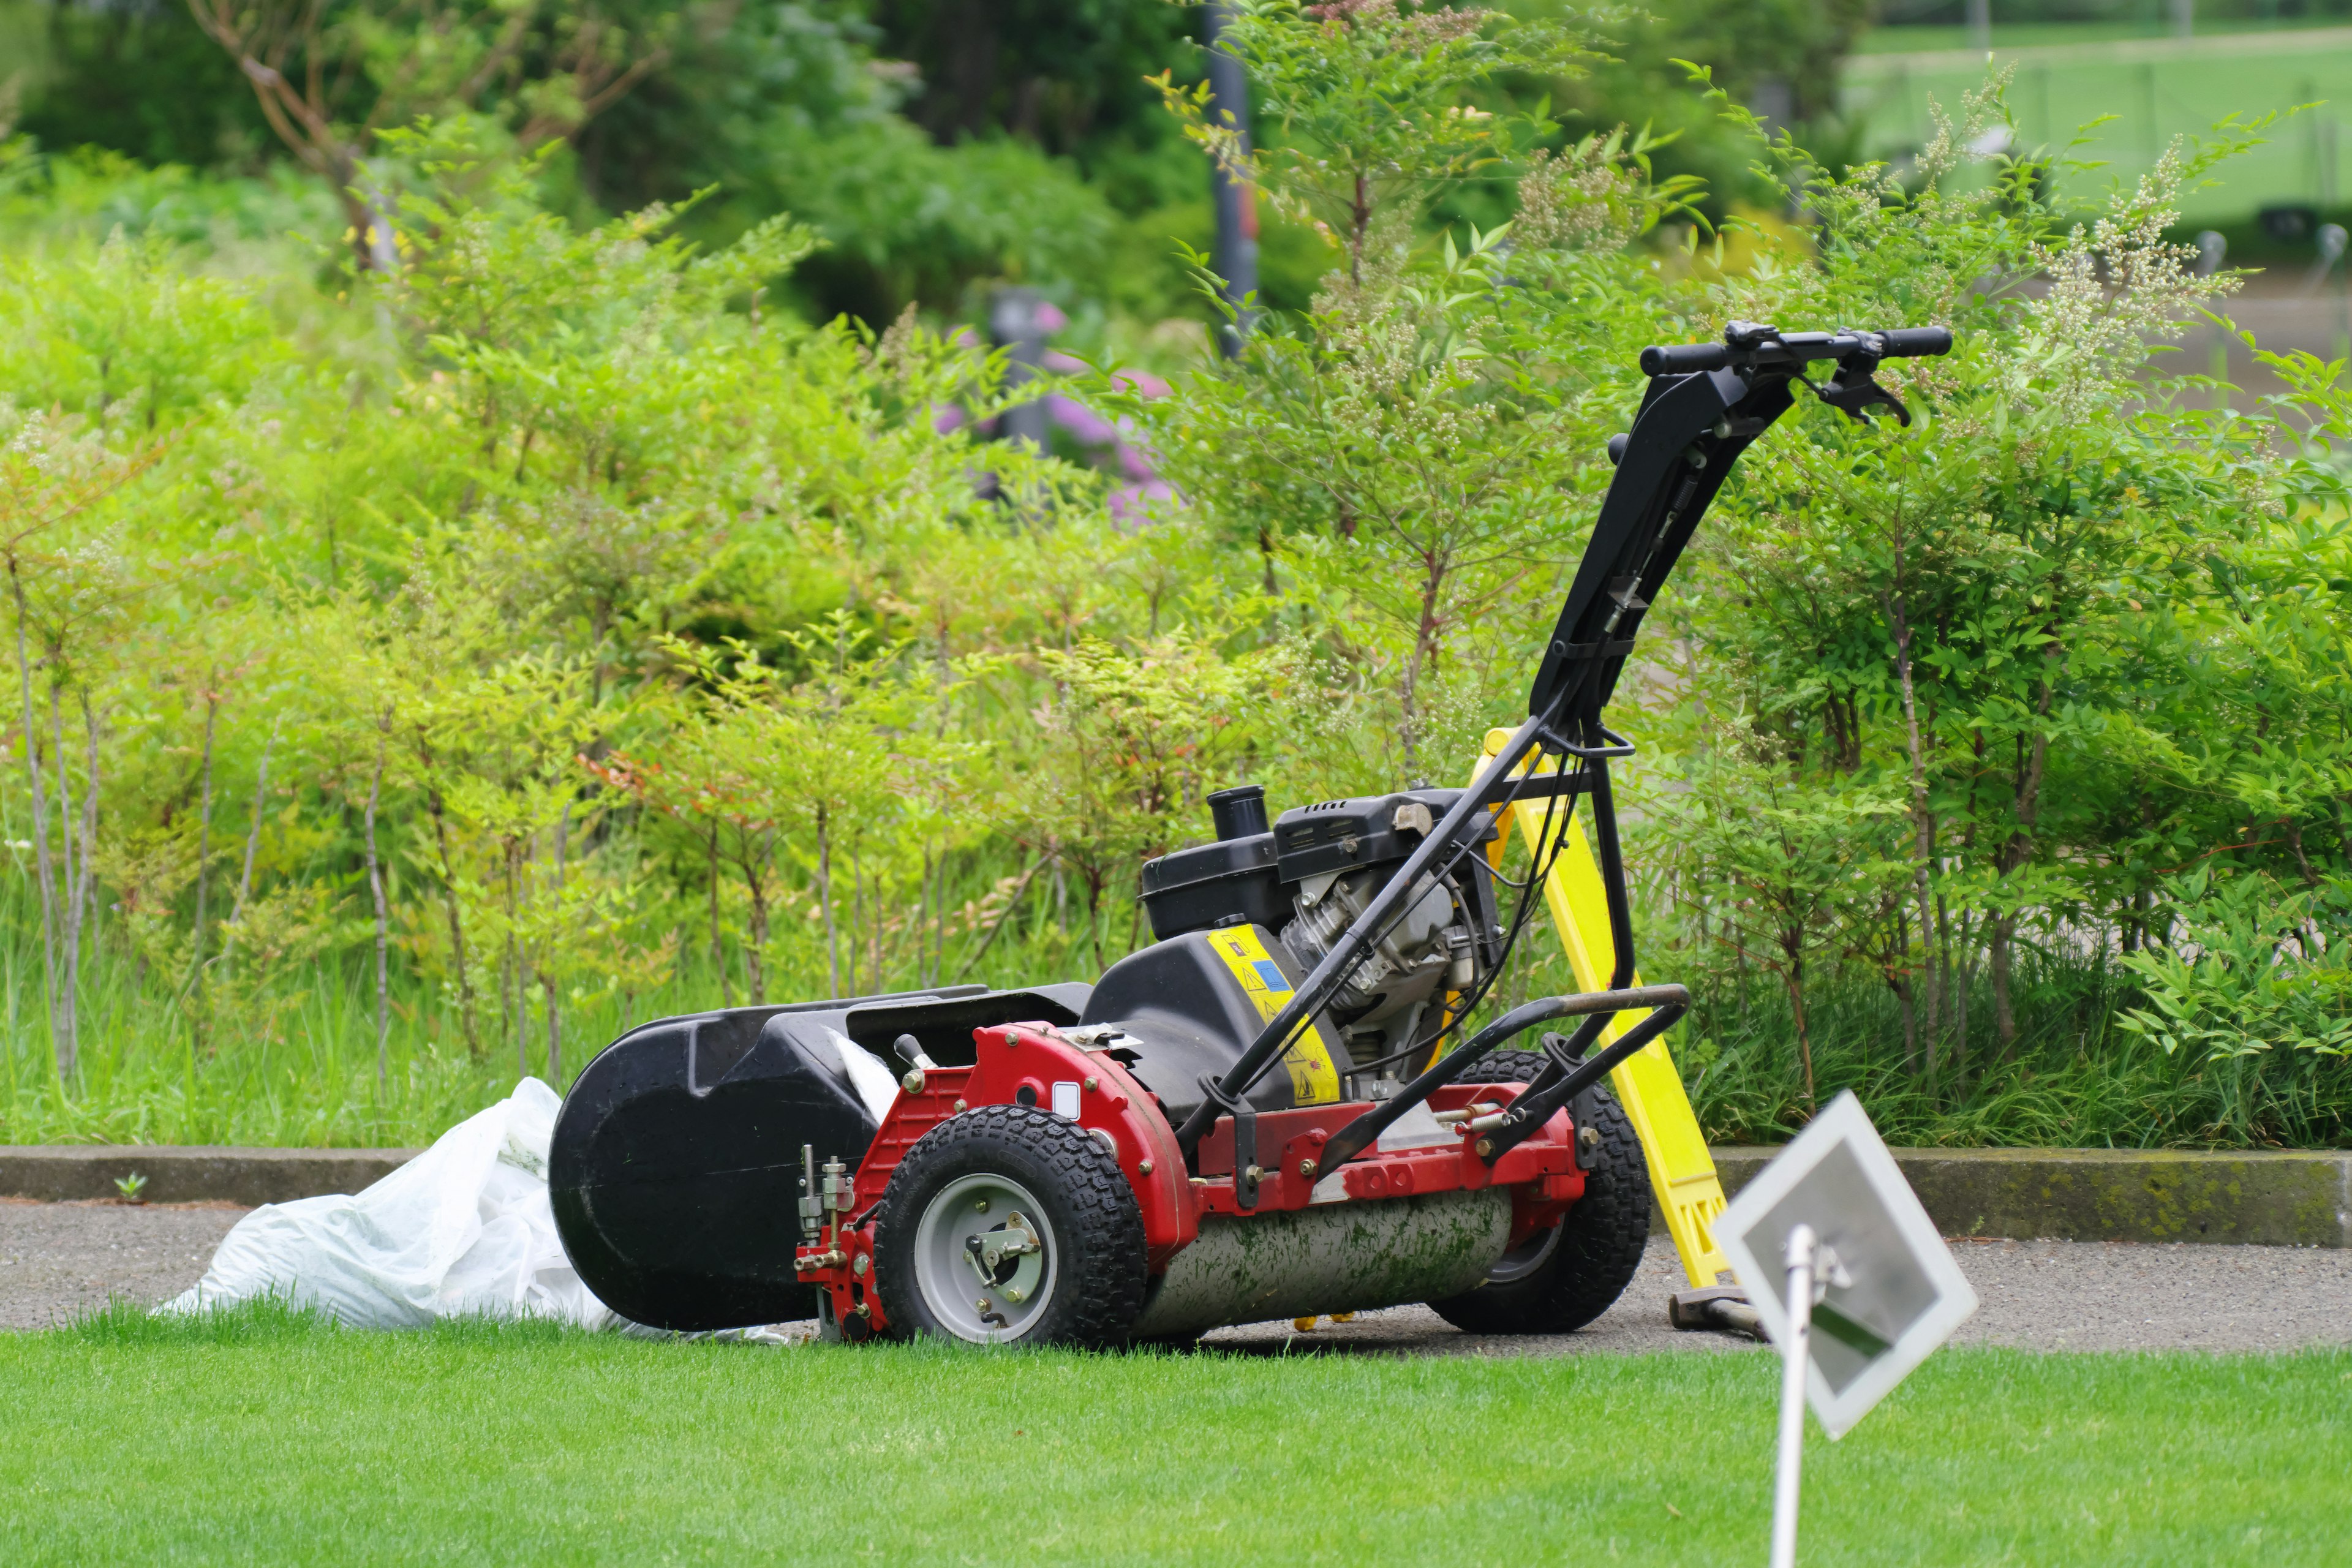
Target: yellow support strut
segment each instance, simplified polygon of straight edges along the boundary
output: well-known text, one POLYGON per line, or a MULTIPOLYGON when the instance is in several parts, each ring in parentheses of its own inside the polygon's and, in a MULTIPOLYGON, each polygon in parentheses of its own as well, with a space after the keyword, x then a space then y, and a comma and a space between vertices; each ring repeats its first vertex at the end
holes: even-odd
MULTIPOLYGON (((1729 1265, 1714 1242, 1711 1226, 1727 1204, 1717 1174, 1663 1036, 1613 1069, 1610 1082, 1644 1151, 1654 1191, 1692 1287, 1712 1287, 1729 1265)), ((1606 989, 1613 973, 1614 955, 1603 886, 1580 824, 1572 815, 1554 809, 1551 834, 1567 837, 1544 886, 1548 911, 1580 985, 1587 991, 1606 989)), ((1509 807, 1535 863, 1540 864, 1548 847, 1538 841, 1544 829, 1546 802, 1535 801, 1509 807)), ((1489 731, 1474 778, 1489 765, 1511 736, 1508 730, 1489 731)), ((1603 1044, 1615 1039, 1647 1014, 1631 1012, 1619 1015, 1601 1037, 1603 1044)), ((1508 834, 1487 851, 1498 863, 1508 834)))

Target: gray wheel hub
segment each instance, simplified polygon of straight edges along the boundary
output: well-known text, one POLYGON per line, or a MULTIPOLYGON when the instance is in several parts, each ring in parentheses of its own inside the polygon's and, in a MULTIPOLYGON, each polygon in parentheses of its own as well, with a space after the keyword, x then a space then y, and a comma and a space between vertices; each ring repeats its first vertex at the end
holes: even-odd
POLYGON ((1557 1249, 1561 1237, 1562 1226, 1556 1222, 1552 1226, 1530 1237, 1498 1259, 1488 1273, 1486 1283, 1489 1285, 1506 1285, 1515 1283, 1532 1275, 1547 1262, 1557 1249))
POLYGON ((1044 1316, 1058 1283, 1056 1237, 1034 1194, 1018 1182, 994 1173, 975 1173, 950 1182, 931 1199, 918 1222, 913 1250, 915 1284, 933 1320, 958 1338, 979 1344, 1022 1340, 1044 1316))

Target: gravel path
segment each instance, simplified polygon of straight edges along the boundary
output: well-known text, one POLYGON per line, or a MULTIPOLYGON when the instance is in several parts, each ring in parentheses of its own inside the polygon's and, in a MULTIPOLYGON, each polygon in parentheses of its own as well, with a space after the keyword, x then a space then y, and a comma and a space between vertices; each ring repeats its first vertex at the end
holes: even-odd
MULTIPOLYGON (((1962 1240, 1952 1243, 1956 1256, 1980 1299, 1979 1312, 1958 1331, 1952 1342, 2042 1350, 2154 1350, 2272 1351, 2352 1343, 2352 1250, 2237 1246, 1962 1240)), ((1390 1309, 1300 1334, 1287 1322, 1217 1330, 1204 1342, 1245 1352, 1296 1353, 1307 1348, 1392 1353, 1577 1353, 1753 1349, 1756 1342, 1738 1335, 1676 1332, 1665 1323, 1664 1298, 1687 1283, 1670 1242, 1654 1235, 1635 1280, 1610 1311, 1578 1334, 1533 1338, 1460 1334, 1423 1306, 1390 1309)))
POLYGON ((247 1209, 227 1205, 122 1205, 105 1202, 45 1203, 0 1198, 0 1328, 42 1328, 83 1308, 101 1305, 112 1295, 126 1296, 146 1306, 175 1296, 199 1279, 219 1242, 247 1209))
MULTIPOLYGON (((1955 1341, 2048 1350, 2198 1349, 2254 1352, 2352 1343, 2352 1251, 2252 1247, 1961 1240, 1955 1251, 1983 1302, 1955 1341)), ((171 1298, 197 1280, 220 1239, 246 1210, 228 1205, 125 1206, 103 1203, 45 1204, 0 1199, 0 1328, 40 1328, 117 1294, 148 1305, 171 1298)), ((1621 1353, 1661 1350, 1722 1352, 1754 1348, 1738 1335, 1675 1333, 1664 1322, 1664 1300, 1685 1282, 1670 1243, 1654 1237, 1637 1279, 1615 1308, 1580 1333, 1559 1337, 1513 1338, 1462 1335, 1423 1307, 1397 1308, 1299 1334, 1287 1321, 1216 1331, 1205 1343, 1241 1353, 1296 1353, 1305 1350, 1367 1353, 1621 1353)))

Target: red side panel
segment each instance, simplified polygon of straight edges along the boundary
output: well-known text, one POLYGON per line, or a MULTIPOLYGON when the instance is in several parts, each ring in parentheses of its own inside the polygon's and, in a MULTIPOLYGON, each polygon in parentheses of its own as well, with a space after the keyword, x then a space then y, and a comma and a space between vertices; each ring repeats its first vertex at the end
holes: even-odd
POLYGON ((1039 1024, 975 1030, 977 1058, 973 1067, 929 1069, 921 1093, 901 1093, 884 1121, 856 1175, 863 1216, 883 1195, 891 1173, 921 1135, 969 1105, 1027 1103, 1052 1110, 1055 1084, 1077 1085, 1078 1125, 1106 1134, 1139 1204, 1150 1270, 1156 1273, 1197 1235, 1197 1216, 1184 1164, 1172 1131, 1147 1091, 1114 1058, 1074 1045, 1039 1024))

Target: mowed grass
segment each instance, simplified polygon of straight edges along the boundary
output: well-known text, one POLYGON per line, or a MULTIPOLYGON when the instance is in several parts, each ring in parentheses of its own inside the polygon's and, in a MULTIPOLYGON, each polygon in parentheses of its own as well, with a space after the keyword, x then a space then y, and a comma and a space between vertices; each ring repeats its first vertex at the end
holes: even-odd
MULTIPOLYGON (((394 1335, 336 1331, 268 1312, 176 1327, 119 1312, 58 1331, 0 1337, 0 1562, 583 1562, 1472 1563, 1761 1562, 1766 1543, 1775 1361, 1763 1354, 1393 1359, 1327 1355, 986 1353, 936 1347, 796 1348, 635 1342, 537 1328, 471 1325, 394 1335)), ((2063 1356, 1970 1350, 1936 1357, 1842 1444, 1809 1443, 1803 1562, 1827 1563, 2339 1563, 2352 1559, 2352 1354, 2063 1356)))
MULTIPOLYGON (((2102 166, 2059 174, 2067 194, 2093 201, 2116 182, 2126 189, 2149 171, 2174 136, 2203 137, 2232 112, 2249 119, 2332 100, 2336 106, 2284 118, 2264 132, 2265 143, 2230 163, 2209 183, 2182 193, 2184 217, 2192 222, 2243 218, 2265 203, 2316 203, 2334 208, 2345 199, 2335 171, 2348 152, 2341 123, 2346 82, 2352 79, 2352 27, 2331 27, 2272 42, 2257 34, 2140 43, 2116 38, 2112 52, 2084 47, 2099 40, 2049 38, 2077 47, 2043 50, 2026 46, 2030 35, 1998 38, 1997 66, 2013 73, 2007 96, 2021 150, 2063 150, 2095 118, 2114 117, 2088 133, 2092 144, 2067 154, 2102 166)), ((1963 95, 1984 88, 1988 70, 1982 55, 1958 49, 1944 55, 1858 54, 1846 62, 1841 101, 1845 113, 1861 117, 1867 156, 1898 158, 1926 144, 1935 134, 1929 99, 1958 120, 1963 95)))

